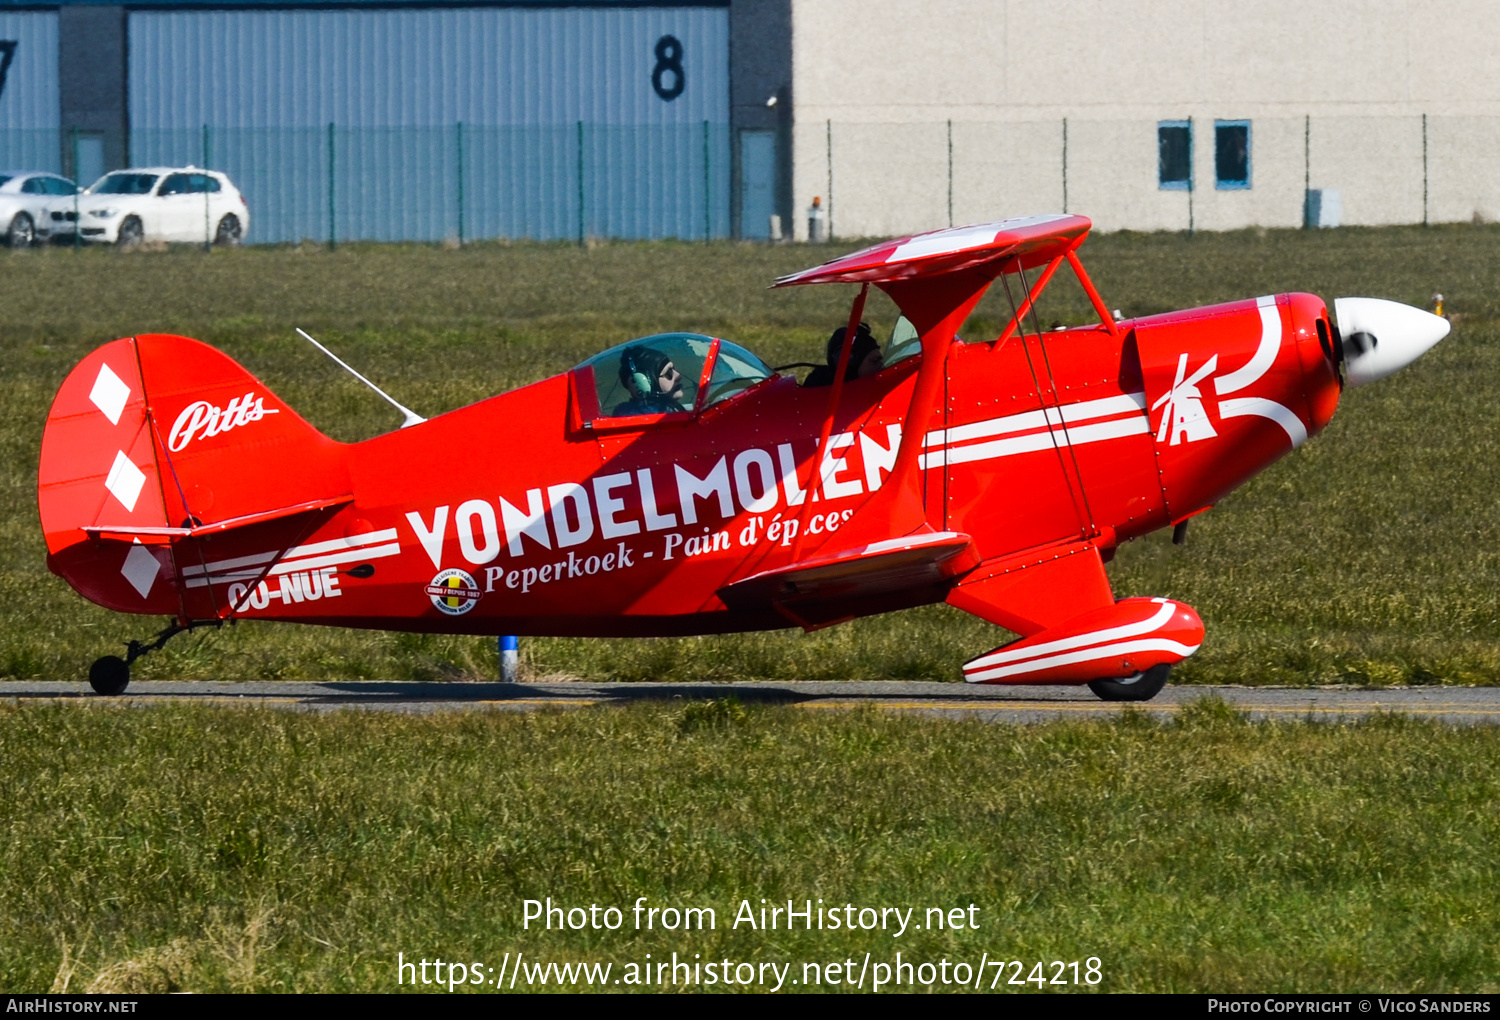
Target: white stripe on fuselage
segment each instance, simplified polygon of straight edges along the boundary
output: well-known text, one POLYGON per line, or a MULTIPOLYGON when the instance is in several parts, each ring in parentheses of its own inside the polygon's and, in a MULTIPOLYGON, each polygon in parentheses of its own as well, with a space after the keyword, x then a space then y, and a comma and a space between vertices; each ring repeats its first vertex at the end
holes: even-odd
POLYGON ((186 567, 182 571, 186 587, 195 588, 238 581, 251 582, 265 574, 271 576, 399 555, 400 549, 395 528, 303 545, 290 550, 278 561, 277 552, 268 552, 186 567), (266 566, 274 561, 275 565, 267 571, 266 566))
MULTIPOLYGON (((287 551, 282 560, 284 562, 310 556, 338 552, 397 541, 397 529, 386 529, 357 535, 298 546, 287 551)), ((261 566, 278 558, 276 551, 257 554, 184 567, 181 574, 186 578, 206 574, 219 574, 241 568, 261 566)))
POLYGON ((928 432, 924 440, 924 446, 937 448, 920 456, 922 469, 994 459, 1048 449, 1055 445, 1078 445, 1150 433, 1144 393, 1130 393, 1005 416, 928 432), (985 442, 971 442, 977 439, 989 439, 985 442))

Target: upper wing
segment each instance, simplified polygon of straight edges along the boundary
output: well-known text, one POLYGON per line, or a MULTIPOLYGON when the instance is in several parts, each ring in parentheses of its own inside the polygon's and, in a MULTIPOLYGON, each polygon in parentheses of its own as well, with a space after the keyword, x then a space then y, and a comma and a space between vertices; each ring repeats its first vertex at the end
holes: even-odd
POLYGON ((804 271, 779 278, 774 286, 845 282, 874 282, 906 280, 939 275, 1019 256, 1025 268, 1051 261, 1081 244, 1091 227, 1091 221, 1083 216, 1055 214, 1002 220, 973 226, 948 228, 883 242, 804 271))

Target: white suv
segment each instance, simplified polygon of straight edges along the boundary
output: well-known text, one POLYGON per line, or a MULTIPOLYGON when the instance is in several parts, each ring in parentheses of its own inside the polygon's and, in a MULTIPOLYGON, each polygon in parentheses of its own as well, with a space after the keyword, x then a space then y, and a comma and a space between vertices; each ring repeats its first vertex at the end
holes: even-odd
POLYGON ((0 238, 12 248, 23 248, 57 233, 72 234, 72 225, 58 212, 65 204, 71 217, 71 198, 78 190, 72 182, 56 175, 42 172, 0 171, 0 238))
POLYGON ((96 182, 78 199, 78 225, 84 240, 128 246, 146 241, 213 243, 224 245, 238 245, 250 230, 248 204, 226 175, 189 166, 184 168, 147 168, 113 171, 96 182))

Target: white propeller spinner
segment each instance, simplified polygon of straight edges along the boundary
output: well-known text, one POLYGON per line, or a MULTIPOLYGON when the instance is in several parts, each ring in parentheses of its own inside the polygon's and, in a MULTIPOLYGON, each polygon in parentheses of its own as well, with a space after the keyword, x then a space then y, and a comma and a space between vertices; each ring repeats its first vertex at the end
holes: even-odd
POLYGON ((1343 339, 1347 386, 1357 387, 1386 377, 1414 361, 1447 335, 1452 327, 1447 319, 1415 307, 1393 301, 1371 298, 1337 298, 1334 303, 1338 327, 1343 339))

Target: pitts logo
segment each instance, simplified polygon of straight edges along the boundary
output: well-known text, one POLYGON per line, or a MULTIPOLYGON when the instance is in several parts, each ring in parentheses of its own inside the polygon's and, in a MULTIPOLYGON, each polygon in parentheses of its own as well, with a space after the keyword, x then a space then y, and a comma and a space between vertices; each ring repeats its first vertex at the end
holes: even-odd
POLYGON ((180 452, 195 438, 208 438, 260 419, 268 414, 280 413, 278 409, 264 409, 263 398, 256 397, 252 391, 233 399, 223 409, 202 400, 189 404, 177 418, 169 434, 168 445, 170 452, 180 452))

